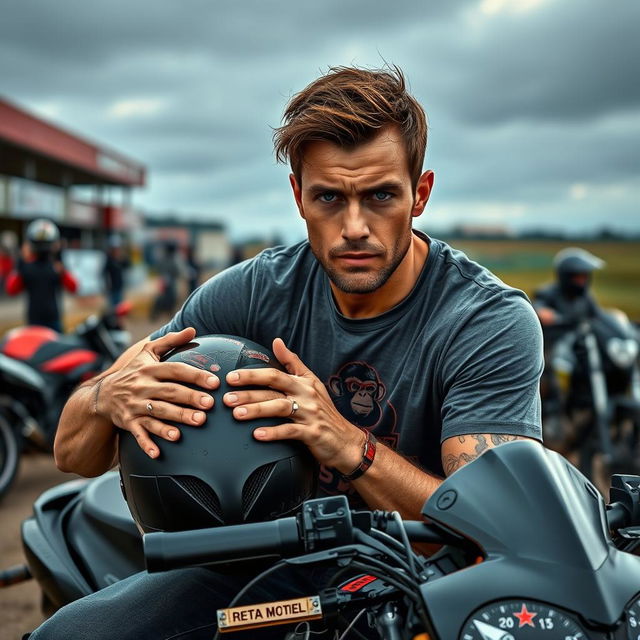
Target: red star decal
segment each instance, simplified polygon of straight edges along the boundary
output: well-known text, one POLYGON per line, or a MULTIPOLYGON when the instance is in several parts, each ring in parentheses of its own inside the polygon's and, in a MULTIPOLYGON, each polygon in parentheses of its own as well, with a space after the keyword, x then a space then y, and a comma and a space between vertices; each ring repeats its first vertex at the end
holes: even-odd
POLYGON ((513 614, 519 621, 519 628, 520 628, 526 625, 529 625, 534 628, 533 619, 538 613, 528 611, 525 604, 523 603, 521 611, 513 614))

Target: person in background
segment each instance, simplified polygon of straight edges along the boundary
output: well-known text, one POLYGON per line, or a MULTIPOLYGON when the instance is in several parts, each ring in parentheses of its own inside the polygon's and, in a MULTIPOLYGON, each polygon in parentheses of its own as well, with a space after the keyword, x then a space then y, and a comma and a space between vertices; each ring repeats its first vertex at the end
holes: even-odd
POLYGON ((195 290, 200 284, 201 271, 202 269, 197 257, 195 247, 191 244, 187 250, 186 263, 187 269, 188 291, 189 294, 195 290))
POLYGON ((0 295, 5 293, 5 285, 9 274, 13 271, 14 263, 14 257, 10 248, 3 243, 0 243, 0 295))
POLYGON ((9 275, 5 287, 7 294, 14 296, 24 291, 27 295, 27 324, 33 324, 51 328, 55 331, 62 331, 62 323, 60 309, 60 295, 63 289, 73 294, 78 290, 78 284, 75 279, 64 267, 59 258, 60 231, 54 223, 44 218, 32 221, 27 228, 26 241, 22 248, 22 253, 14 269, 9 275))
POLYGON ((17 295, 24 291, 27 296, 27 324, 46 326, 57 331, 62 331, 60 303, 60 295, 63 289, 73 293, 77 292, 77 281, 64 267, 58 256, 60 233, 58 227, 48 219, 36 219, 29 224, 26 233, 26 242, 23 246, 21 258, 17 261, 16 267, 8 276, 5 286, 6 292, 10 295, 17 295))
POLYGON ((122 241, 119 236, 112 236, 109 240, 109 244, 103 271, 105 282, 105 286, 108 297, 110 307, 114 308, 123 300, 124 296, 126 273, 130 265, 130 262, 123 252, 122 241))
POLYGON ((150 314, 150 319, 155 320, 161 313, 173 315, 176 310, 178 299, 178 284, 181 277, 184 273, 184 265, 179 255, 177 242, 169 240, 164 243, 162 255, 156 266, 160 283, 160 290, 153 303, 150 314))
POLYGON ((562 383, 554 364, 554 354, 561 339, 576 327, 582 319, 592 318, 597 314, 599 306, 589 291, 594 271, 602 269, 605 265, 604 261, 584 249, 576 247, 568 247, 558 252, 554 258, 553 263, 556 278, 554 282, 544 285, 535 291, 532 299, 533 305, 543 329, 545 366, 541 378, 541 389, 543 420, 546 437, 563 453, 567 452, 562 443, 566 429, 563 423, 563 415, 569 382, 565 379, 562 383))
POLYGON ((558 252, 554 258, 553 263, 556 275, 556 281, 540 288, 534 294, 533 301, 534 307, 542 325, 546 327, 560 322, 567 323, 577 323, 581 318, 593 316, 599 307, 589 291, 594 271, 602 269, 605 265, 604 261, 584 249, 573 247, 569 247, 558 252))

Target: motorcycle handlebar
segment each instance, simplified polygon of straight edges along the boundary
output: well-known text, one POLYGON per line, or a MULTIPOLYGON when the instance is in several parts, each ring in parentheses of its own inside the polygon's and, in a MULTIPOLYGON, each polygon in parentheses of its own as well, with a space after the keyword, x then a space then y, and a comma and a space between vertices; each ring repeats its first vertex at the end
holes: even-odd
MULTIPOLYGON (((369 530, 373 525, 371 512, 350 512, 348 518, 344 512, 336 520, 320 523, 318 519, 306 520, 302 517, 288 517, 266 522, 251 523, 177 532, 156 532, 147 534, 142 538, 147 570, 152 573, 187 566, 198 566, 264 558, 292 557, 301 553, 353 543, 353 529, 369 530)), ((442 543, 446 541, 441 534, 422 521, 403 521, 403 529, 411 542, 442 543)), ((379 521, 379 528, 399 540, 403 536, 397 522, 383 519, 379 521)))
MULTIPOLYGON (((378 529, 399 540, 403 535, 397 522, 387 518, 384 512, 356 512, 345 508, 334 510, 321 500, 307 502, 302 515, 264 522, 259 522, 185 531, 148 533, 143 538, 144 553, 147 569, 150 573, 191 566, 199 566, 254 559, 292 557, 301 553, 329 547, 335 547, 353 542, 353 529, 358 528, 365 532, 372 528, 378 529)), ((411 542, 456 543, 457 537, 451 537, 422 521, 404 521, 401 526, 411 542)), ((633 520, 628 506, 621 502, 614 502, 607 506, 606 516, 609 529, 613 533, 633 520)), ((346 505, 346 498, 342 497, 344 502, 338 502, 336 506, 346 505)))
POLYGON ((143 543, 146 565, 148 572, 157 572, 182 567, 203 565, 251 559, 275 557, 294 553, 303 549, 296 517, 287 517, 275 521, 245 524, 178 532, 156 532, 143 535, 143 543))

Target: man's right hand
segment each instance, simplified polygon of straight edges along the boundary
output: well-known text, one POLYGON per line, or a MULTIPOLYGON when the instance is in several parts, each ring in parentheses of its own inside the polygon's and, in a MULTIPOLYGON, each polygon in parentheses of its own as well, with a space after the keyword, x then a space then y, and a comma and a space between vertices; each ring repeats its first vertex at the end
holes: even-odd
POLYGON ((189 343, 195 336, 194 329, 188 328, 147 342, 138 353, 123 366, 105 376, 96 390, 95 413, 120 428, 131 432, 137 440, 140 447, 152 458, 159 456, 159 449, 148 434, 153 434, 169 441, 176 441, 180 436, 180 430, 168 421, 195 427, 202 425, 206 418, 205 411, 213 407, 213 397, 205 392, 191 388, 187 384, 211 390, 219 388, 219 379, 211 373, 185 363, 171 362, 160 362, 160 358, 171 349, 189 343))

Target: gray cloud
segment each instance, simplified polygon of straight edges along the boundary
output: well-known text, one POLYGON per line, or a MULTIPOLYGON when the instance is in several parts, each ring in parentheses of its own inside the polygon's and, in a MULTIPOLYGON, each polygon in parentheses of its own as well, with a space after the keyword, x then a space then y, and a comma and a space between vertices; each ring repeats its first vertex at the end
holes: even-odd
POLYGON ((227 219, 237 235, 263 226, 301 235, 286 176, 287 168, 275 166, 271 146, 271 127, 277 126, 286 100, 331 65, 380 66, 385 61, 398 64, 406 71, 413 93, 426 106, 431 125, 428 164, 436 169, 437 179, 432 205, 434 220, 516 215, 510 222, 521 227, 548 218, 550 222, 601 224, 610 220, 609 203, 615 198, 622 227, 639 228, 632 214, 639 198, 637 150, 640 139, 640 88, 635 67, 640 56, 640 41, 635 32, 640 16, 639 3, 620 2, 604 11, 600 3, 547 0, 530 10, 518 12, 519 0, 509 0, 506 11, 492 15, 481 12, 482 0, 459 0, 425 5, 414 0, 372 3, 368 0, 329 0, 322 3, 188 0, 180 2, 106 0, 12 1, 5 3, 0 28, 0 74, 3 94, 71 129, 139 159, 149 167, 149 187, 136 195, 136 202, 149 209, 194 212, 227 219))
POLYGON ((637 36, 637 26, 640 22, 640 4, 628 2, 609 7, 605 12, 598 2, 555 2, 525 16, 508 15, 489 21, 478 29, 477 37, 448 46, 463 63, 456 66, 454 81, 443 87, 443 97, 449 108, 463 120, 472 123, 501 123, 507 120, 552 120, 573 121, 595 117, 607 113, 640 108, 640 85, 637 65, 640 58, 640 40, 637 36))

